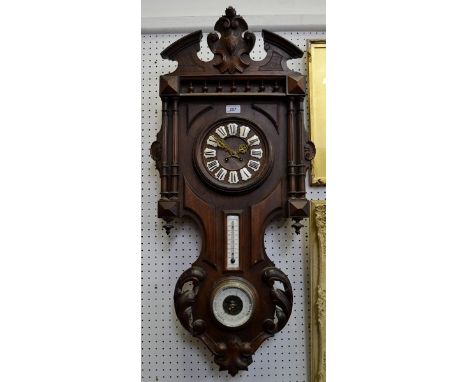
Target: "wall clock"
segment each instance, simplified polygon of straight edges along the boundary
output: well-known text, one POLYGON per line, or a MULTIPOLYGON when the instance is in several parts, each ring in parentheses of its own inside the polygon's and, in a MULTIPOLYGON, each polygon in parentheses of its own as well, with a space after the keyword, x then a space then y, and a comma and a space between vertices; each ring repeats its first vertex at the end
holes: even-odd
POLYGON ((161 54, 163 58, 179 62, 176 71, 160 77, 160 96, 162 100, 162 126, 150 149, 161 178, 161 195, 158 205, 158 216, 165 220, 164 228, 169 234, 175 217, 190 217, 199 225, 202 235, 201 252, 191 267, 180 276, 175 286, 174 298, 175 312, 182 326, 209 348, 221 370, 227 370, 232 376, 247 368, 260 344, 286 326, 293 308, 293 293, 289 279, 268 257, 264 248, 263 237, 266 226, 277 217, 293 218, 293 227, 298 234, 302 226, 301 220, 309 216, 309 203, 305 196, 305 173, 315 153, 314 145, 305 138, 303 107, 305 92, 305 77, 287 68, 287 60, 302 57, 303 52, 290 42, 269 31, 261 31, 267 56, 261 61, 253 61, 249 55, 255 43, 255 35, 249 31, 245 20, 230 6, 216 23, 206 40, 215 57, 209 62, 201 61, 197 55, 203 35, 198 31, 185 36, 166 48, 161 54))

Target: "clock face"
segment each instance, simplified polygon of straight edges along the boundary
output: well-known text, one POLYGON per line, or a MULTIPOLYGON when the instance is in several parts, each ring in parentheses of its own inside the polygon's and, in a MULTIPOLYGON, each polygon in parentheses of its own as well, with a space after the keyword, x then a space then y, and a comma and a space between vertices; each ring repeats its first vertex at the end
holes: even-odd
POLYGON ((218 187, 230 190, 241 190, 249 188, 263 179, 269 168, 269 146, 261 130, 249 122, 237 120, 228 120, 216 124, 208 130, 201 140, 201 144, 198 145, 198 162, 200 169, 206 180, 218 187))
POLYGON ((233 328, 239 327, 245 324, 252 316, 254 308, 254 294, 250 286, 248 286, 245 282, 238 280, 226 280, 214 290, 212 300, 212 312, 217 321, 226 327, 233 328))

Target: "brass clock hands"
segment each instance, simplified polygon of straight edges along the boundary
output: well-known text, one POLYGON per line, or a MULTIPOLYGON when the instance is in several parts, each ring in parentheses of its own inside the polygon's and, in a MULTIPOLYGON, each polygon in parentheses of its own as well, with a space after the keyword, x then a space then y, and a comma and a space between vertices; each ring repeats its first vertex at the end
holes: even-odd
POLYGON ((248 150, 248 146, 245 144, 240 144, 237 150, 237 153, 239 153, 243 154, 247 152, 248 150))
POLYGON ((225 150, 229 155, 223 159, 227 162, 228 161, 230 157, 235 157, 240 161, 244 160, 239 156, 239 153, 244 153, 247 151, 242 147, 242 151, 240 151, 241 146, 245 146, 246 145, 240 145, 238 150, 233 150, 230 146, 226 144, 224 140, 215 136, 214 138, 219 147, 225 150))

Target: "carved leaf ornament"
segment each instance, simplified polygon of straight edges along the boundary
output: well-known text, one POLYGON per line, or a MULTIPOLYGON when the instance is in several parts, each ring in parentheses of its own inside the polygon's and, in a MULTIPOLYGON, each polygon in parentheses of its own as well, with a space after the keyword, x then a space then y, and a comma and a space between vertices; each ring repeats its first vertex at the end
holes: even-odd
POLYGON ((246 67, 250 65, 250 59, 249 55, 255 44, 255 34, 247 31, 248 25, 244 19, 236 14, 236 10, 232 7, 228 7, 225 12, 225 15, 220 18, 216 23, 214 28, 219 34, 215 32, 210 33, 207 38, 208 45, 212 52, 218 57, 218 61, 214 65, 223 73, 227 72, 232 73, 238 72, 242 73, 246 67))

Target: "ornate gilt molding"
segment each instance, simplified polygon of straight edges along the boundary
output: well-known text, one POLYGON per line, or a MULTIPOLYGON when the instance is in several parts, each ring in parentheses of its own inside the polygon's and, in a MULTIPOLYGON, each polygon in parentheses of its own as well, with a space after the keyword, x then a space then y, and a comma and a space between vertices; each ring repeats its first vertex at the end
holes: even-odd
POLYGON ((311 366, 312 369, 311 376, 311 382, 326 382, 326 201, 313 201, 311 204, 311 216, 313 220, 311 223, 311 241, 310 245, 311 265, 311 366))

